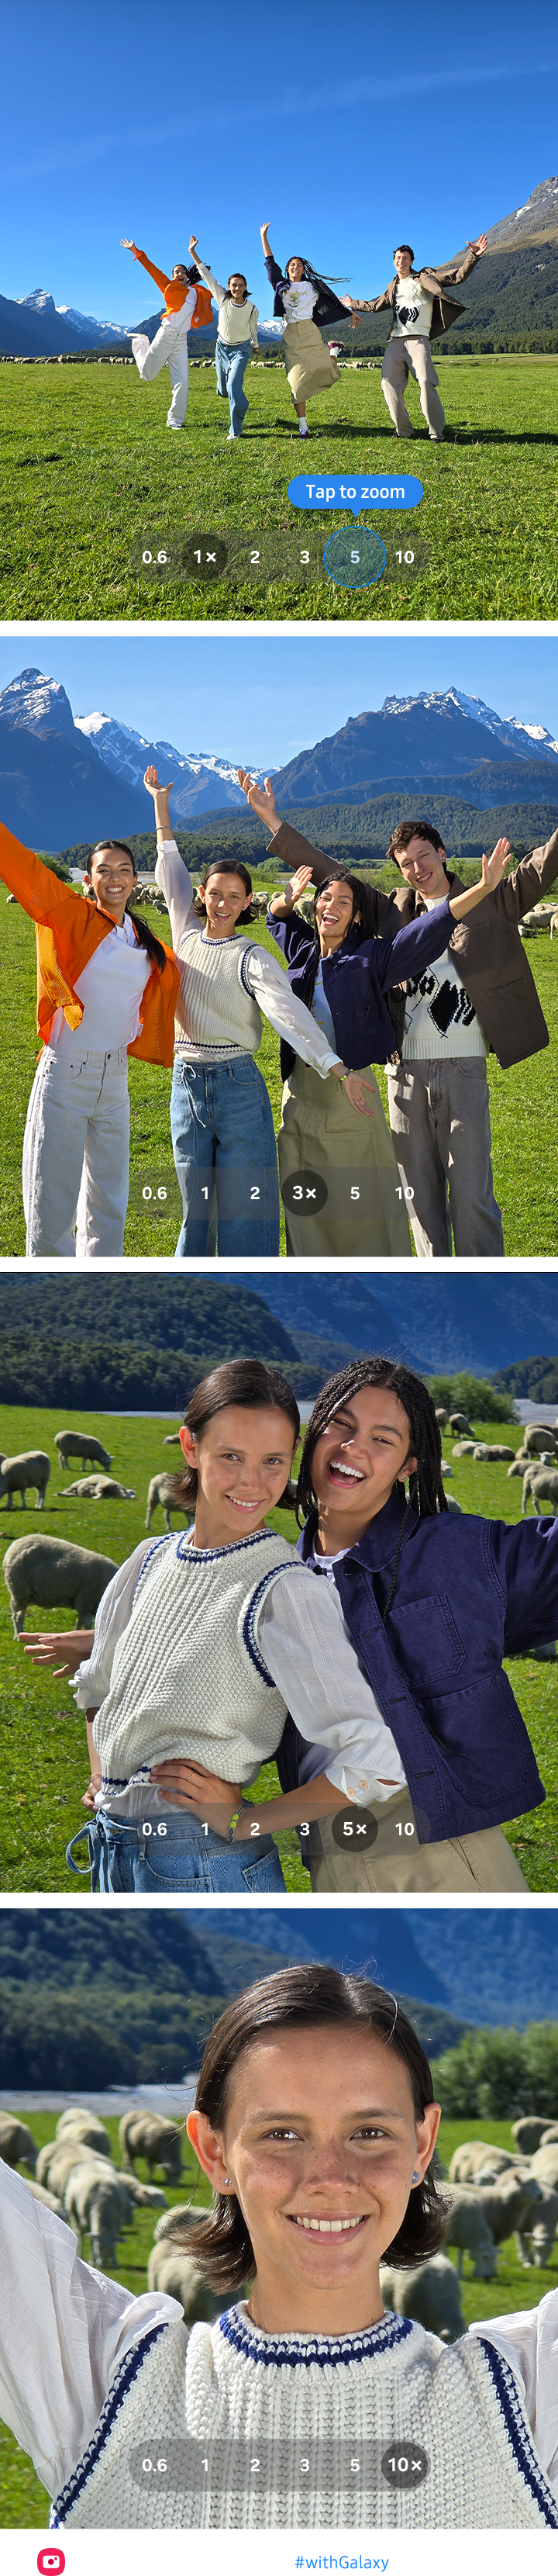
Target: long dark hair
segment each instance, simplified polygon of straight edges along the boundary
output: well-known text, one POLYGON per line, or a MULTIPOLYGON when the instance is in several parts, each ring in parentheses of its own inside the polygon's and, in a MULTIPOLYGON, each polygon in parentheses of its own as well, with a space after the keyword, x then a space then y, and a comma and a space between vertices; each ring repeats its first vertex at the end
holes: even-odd
MULTIPOLYGON (((132 908, 132 898, 127 901, 125 909, 132 920, 139 945, 144 949, 151 963, 157 966, 159 972, 163 972, 166 964, 166 952, 162 944, 143 920, 132 908)), ((103 838, 89 849, 86 866, 90 874, 92 860, 103 850, 112 851, 118 850, 124 853, 130 861, 135 881, 137 874, 136 863, 132 852, 128 845, 119 840, 103 838)))
POLYGON ((377 932, 374 889, 365 881, 341 868, 332 867, 316 888, 314 899, 314 917, 316 944, 319 948, 319 935, 317 925, 317 904, 327 887, 335 883, 344 883, 351 891, 353 908, 345 937, 352 933, 356 944, 361 944, 363 940, 376 936, 377 932), (357 910, 361 917, 359 923, 354 919, 357 910))
POLYGON ((238 862, 230 856, 224 856, 207 864, 202 871, 200 879, 200 891, 194 895, 194 909, 204 920, 206 916, 206 906, 200 898, 204 891, 210 877, 223 874, 235 874, 243 881, 249 901, 238 916, 235 928, 249 924, 258 917, 250 899, 252 895, 252 880, 248 869, 244 863, 238 862))
MULTIPOLYGON (((300 1435, 300 1417, 295 1395, 280 1370, 257 1359, 242 1358, 223 1363, 208 1373, 193 1391, 184 1416, 184 1422, 194 1437, 200 1439, 208 1423, 227 1406, 237 1405, 252 1411, 274 1408, 282 1412, 292 1425, 293 1447, 300 1435)), ((185 1461, 182 1473, 168 1481, 174 1502, 184 1509, 195 1508, 198 1486, 197 1471, 185 1461)), ((276 1507, 294 1508, 295 1490, 289 1481, 276 1507)))
POLYGON ((417 1466, 410 1480, 408 1503, 403 1483, 395 1479, 395 1493, 401 1499, 402 1519, 395 1555, 391 1582, 383 1614, 384 1624, 388 1618, 395 1593, 400 1552, 409 1516, 416 1510, 422 1519, 449 1510, 441 1473, 441 1436, 433 1400, 423 1380, 403 1363, 378 1355, 353 1361, 326 1382, 315 1404, 305 1437, 297 1483, 296 1516, 315 1518, 315 1500, 312 1483, 312 1459, 317 1442, 340 1406, 367 1386, 382 1387, 394 1393, 406 1416, 409 1426, 409 1447, 417 1457, 417 1466))
POLYGON ((318 289, 328 293, 329 288, 341 284, 348 284, 349 279, 341 277, 325 277, 316 271, 312 264, 300 254, 290 254, 285 266, 285 276, 288 284, 294 283, 288 279, 288 273, 290 262, 294 259, 300 259, 303 265, 305 278, 318 289))
MULTIPOLYGON (((205 2049, 196 2094, 196 2108, 206 2114, 214 2130, 221 2131, 226 2118, 231 2080, 242 2053, 263 2031, 289 2028, 364 2027, 399 2057, 407 2070, 417 2122, 434 2098, 431 2069, 415 2030, 393 1996, 362 1975, 344 1974, 316 1962, 279 1969, 241 1992, 217 2020, 205 2049)), ((188 2226, 187 2249, 214 2290, 225 2293, 237 2291, 255 2272, 255 2259, 247 2224, 236 2195, 216 2194, 211 2211, 188 2226)), ((430 2167, 421 2185, 412 2189, 408 2207, 395 2239, 383 2255, 385 2259, 408 2266, 424 2261, 444 2243, 446 2218, 430 2167)))

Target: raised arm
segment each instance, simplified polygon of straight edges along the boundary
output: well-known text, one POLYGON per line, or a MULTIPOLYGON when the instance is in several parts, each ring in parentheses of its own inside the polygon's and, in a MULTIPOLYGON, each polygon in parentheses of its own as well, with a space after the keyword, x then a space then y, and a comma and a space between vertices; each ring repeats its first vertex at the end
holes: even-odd
POLYGON ((490 857, 483 853, 481 879, 474 885, 456 897, 451 898, 449 908, 454 918, 459 921, 467 916, 489 893, 493 893, 500 884, 510 852, 509 842, 502 837, 497 843, 490 857))
POLYGON ((121 246, 130 250, 135 258, 149 274, 164 294, 170 282, 169 277, 150 262, 146 255, 131 241, 121 236, 121 246))
POLYGON ((197 249, 197 237, 190 236, 189 249, 190 257, 194 262, 203 277, 219 307, 226 299, 227 290, 219 283, 210 271, 207 265, 200 259, 197 249))
POLYGON ((169 799, 173 782, 164 786, 159 783, 157 769, 151 764, 144 774, 144 787, 153 798, 158 850, 155 872, 156 881, 165 895, 168 906, 174 952, 179 958, 182 953, 182 944, 199 925, 194 903, 192 880, 186 864, 182 859, 175 840, 169 813, 169 799))
POLYGON ((78 906, 89 914, 90 910, 85 897, 77 892, 74 886, 56 877, 33 852, 25 847, 0 822, 0 877, 15 895, 22 908, 38 923, 48 923, 65 908, 78 906))

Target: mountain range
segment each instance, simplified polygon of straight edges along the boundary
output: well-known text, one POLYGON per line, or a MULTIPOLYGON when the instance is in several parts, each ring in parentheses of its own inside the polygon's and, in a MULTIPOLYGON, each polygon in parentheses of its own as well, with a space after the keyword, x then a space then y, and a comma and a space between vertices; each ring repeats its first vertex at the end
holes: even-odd
MULTIPOLYGON (((427 796, 434 820, 436 800, 458 802, 461 816, 471 815, 471 844, 478 839, 477 813, 513 801, 521 824, 521 809, 535 806, 558 820, 558 743, 544 725, 499 715, 480 699, 452 687, 400 698, 387 697, 381 709, 352 716, 334 733, 272 773, 278 810, 316 817, 316 835, 334 825, 339 808, 367 809, 367 838, 370 834, 371 805, 403 795, 420 812, 427 796)), ((141 781, 150 761, 175 779, 171 810, 177 828, 242 816, 250 822, 232 759, 213 751, 187 752, 164 740, 153 742, 103 710, 74 716, 65 688, 31 665, 18 674, 0 694, 0 786, 3 822, 28 844, 53 852, 92 842, 108 827, 112 836, 152 833, 153 808, 141 781)))
MULTIPOLYGON (((156 313, 135 320, 129 325, 116 325, 83 313, 69 305, 56 306, 53 298, 45 289, 37 288, 24 298, 11 299, 0 296, 0 350, 6 354, 39 358, 63 355, 78 355, 93 351, 131 355, 131 333, 144 332, 151 341, 160 325, 162 298, 156 313)), ((192 355, 210 354, 216 345, 217 314, 213 323, 202 327, 189 339, 192 355)), ((276 340, 277 330, 272 321, 268 324, 258 322, 258 340, 263 346, 276 340)))
MULTIPOLYGON (((463 1909, 450 1908, 441 1916, 435 1909, 376 1909, 370 1904, 366 1910, 348 1905, 315 1913, 311 1931, 301 1926, 300 1910, 269 1908, 264 1917, 265 1941, 286 1959, 319 1958, 346 1972, 366 1973, 401 1997, 410 1997, 431 2009, 445 2008, 470 2024, 524 2028, 529 2022, 558 2021, 558 1913, 539 1914, 516 1908, 503 1912, 487 1908, 465 1914, 463 1909)), ((243 1940, 248 1946, 262 1938, 262 1923, 246 1912, 243 1923, 243 1940)), ((219 1932, 238 1932, 238 1915, 226 1907, 219 1917, 219 1932)), ((205 1917, 201 1936, 208 1948, 212 1937, 205 1917)))

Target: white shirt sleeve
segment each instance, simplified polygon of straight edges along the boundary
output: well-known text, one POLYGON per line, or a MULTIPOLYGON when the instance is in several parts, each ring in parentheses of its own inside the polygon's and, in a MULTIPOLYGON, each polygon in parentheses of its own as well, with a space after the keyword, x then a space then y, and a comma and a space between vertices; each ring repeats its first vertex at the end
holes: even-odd
POLYGON ((547 2294, 538 2305, 527 2311, 478 2321, 469 2328, 469 2333, 482 2335, 493 2344, 514 2373, 529 2423, 537 2454, 554 2493, 558 2498, 558 2288, 547 2294))
POLYGON ((342 1058, 332 1050, 309 1011, 293 992, 282 966, 265 949, 257 947, 246 953, 243 969, 244 980, 263 1014, 273 1028, 314 1071, 325 1078, 342 1058))
POLYGON ((80 1663, 71 1685, 76 1692, 78 1706, 85 1710, 93 1706, 100 1707, 110 1688, 113 1659, 118 1640, 128 1625, 135 1588, 143 1562, 153 1544, 153 1540, 143 1540, 112 1578, 103 1595, 96 1614, 91 1656, 80 1663))
POLYGON ((206 264, 196 257, 196 264, 211 293, 212 297, 220 307, 225 300, 227 291, 215 278, 206 264))
POLYGON ((261 1653, 302 1736, 323 1746, 327 1777, 359 1806, 371 1795, 379 1802, 393 1794, 393 1789, 405 1784, 405 1776, 395 1742, 381 1714, 350 1639, 336 1587, 325 1578, 283 1569, 264 1599, 256 1626, 261 1653))
POLYGON ((169 912, 173 950, 178 957, 185 954, 185 942, 192 933, 203 928, 203 922, 195 911, 191 876, 174 839, 162 840, 158 837, 155 878, 166 898, 169 912))
POLYGON ((34 2462, 36 2473, 52 2497, 63 2486, 92 2437, 114 2370, 130 2347, 156 2323, 179 2323, 183 2313, 177 2301, 163 2293, 146 2293, 138 2297, 77 2259, 75 2234, 34 2197, 21 2177, 2 2162, 0 2166, 0 2262, 2 2281, 0 2332, 0 2414, 34 2462))

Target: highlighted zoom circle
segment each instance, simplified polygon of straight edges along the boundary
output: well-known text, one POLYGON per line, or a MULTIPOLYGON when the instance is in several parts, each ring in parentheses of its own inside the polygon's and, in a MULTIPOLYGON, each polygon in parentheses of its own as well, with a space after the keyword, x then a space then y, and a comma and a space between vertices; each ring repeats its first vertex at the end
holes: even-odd
POLYGON ((377 1838, 379 1829, 377 1820, 371 1811, 353 1807, 343 1809, 333 1816, 331 1828, 332 1836, 338 1847, 351 1853, 364 1851, 371 1848, 377 1838))
POLYGON ((386 550, 382 540, 373 530, 352 529, 336 530, 324 549, 324 568, 330 580, 337 586, 357 591, 373 586, 381 580, 386 564, 386 550))

